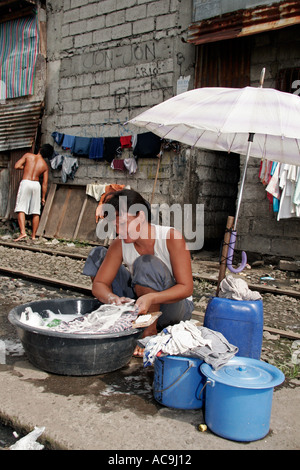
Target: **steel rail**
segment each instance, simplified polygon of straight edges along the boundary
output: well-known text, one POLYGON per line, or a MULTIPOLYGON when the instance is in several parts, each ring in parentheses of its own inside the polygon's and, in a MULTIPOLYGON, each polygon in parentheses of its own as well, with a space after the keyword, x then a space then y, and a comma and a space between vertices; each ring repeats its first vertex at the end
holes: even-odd
MULTIPOLYGON (((9 248, 13 248, 35 252, 43 254, 47 254, 55 256, 61 256, 68 257, 72 259, 81 260, 85 260, 87 257, 87 255, 77 254, 37 247, 22 245, 14 243, 4 242, 0 241, 0 245, 5 246, 9 248)), ((284 289, 267 285, 255 284, 248 283, 249 289, 257 291, 261 293, 270 293, 274 295, 285 295, 296 298, 300 299, 300 291, 293 290, 289 289, 284 289)), ((217 284, 218 280, 214 277, 193 273, 193 279, 200 281, 205 281, 209 282, 213 284, 217 284)), ((3 269, 3 273, 8 268, 2 267, 0 264, 0 273, 3 269)), ((81 289, 87 288, 79 284, 75 284, 81 289)), ((32 279, 35 275, 29 274, 25 274, 32 279)), ((70 286, 70 290, 73 284, 65 282, 65 284, 70 286)), ((63 285, 64 281, 55 281, 63 285)), ((54 284, 54 280, 50 281, 54 284)))

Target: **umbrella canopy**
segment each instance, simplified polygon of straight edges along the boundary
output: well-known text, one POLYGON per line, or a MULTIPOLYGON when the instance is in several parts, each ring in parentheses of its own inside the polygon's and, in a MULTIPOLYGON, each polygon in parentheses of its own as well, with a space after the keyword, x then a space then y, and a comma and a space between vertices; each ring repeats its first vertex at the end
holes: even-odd
POLYGON ((243 270, 247 261, 246 253, 242 251, 242 262, 238 270, 232 267, 233 252, 235 243, 237 223, 249 157, 251 156, 294 165, 300 165, 300 99, 297 95, 282 92, 268 88, 262 88, 265 70, 263 68, 259 87, 232 88, 212 87, 195 89, 178 95, 165 101, 142 113, 128 122, 139 127, 143 127, 163 138, 178 141, 193 147, 212 150, 232 152, 246 155, 246 159, 241 183, 239 191, 233 229, 229 243, 227 265, 232 272, 239 272, 243 270))
POLYGON ((281 92, 274 89, 249 87, 241 88, 208 88, 196 89, 180 94, 163 102, 140 114, 128 122, 139 127, 144 127, 163 138, 178 141, 193 147, 246 154, 248 149, 248 138, 249 132, 255 134, 250 152, 250 156, 291 164, 300 165, 300 99, 297 95, 281 92))

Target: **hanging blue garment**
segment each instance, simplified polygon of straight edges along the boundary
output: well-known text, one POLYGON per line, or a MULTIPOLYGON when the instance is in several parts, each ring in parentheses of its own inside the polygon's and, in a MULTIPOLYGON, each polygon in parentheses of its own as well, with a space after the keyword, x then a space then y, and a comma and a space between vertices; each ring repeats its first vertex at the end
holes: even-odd
POLYGON ((56 132, 52 132, 51 136, 52 136, 55 142, 59 145, 61 145, 64 137, 64 134, 62 133, 56 132))
POLYGON ((65 133, 62 143, 62 148, 65 150, 70 150, 74 147, 73 146, 75 140, 75 136, 67 135, 65 133))
POLYGON ((101 159, 103 158, 104 142, 104 138, 92 138, 92 139, 89 151, 89 158, 97 160, 97 159, 101 159))
POLYGON ((274 197, 273 198, 273 210, 276 214, 279 210, 280 200, 274 197))
POLYGON ((72 149, 72 154, 75 156, 87 156, 89 155, 89 151, 92 139, 87 137, 80 137, 76 136, 74 142, 72 149))

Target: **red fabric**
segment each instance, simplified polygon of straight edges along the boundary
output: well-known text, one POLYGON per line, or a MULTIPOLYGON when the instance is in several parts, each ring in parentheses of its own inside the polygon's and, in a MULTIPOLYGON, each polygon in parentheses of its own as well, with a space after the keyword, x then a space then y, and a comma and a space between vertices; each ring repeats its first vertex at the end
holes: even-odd
POLYGON ((124 137, 120 137, 121 147, 124 148, 131 148, 132 146, 131 136, 122 136, 124 137))

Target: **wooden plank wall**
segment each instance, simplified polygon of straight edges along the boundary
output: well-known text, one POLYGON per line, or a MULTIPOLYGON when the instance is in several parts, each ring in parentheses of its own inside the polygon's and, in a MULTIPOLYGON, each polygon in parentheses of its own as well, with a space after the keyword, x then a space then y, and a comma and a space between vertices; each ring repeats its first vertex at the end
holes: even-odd
POLYGON ((93 198, 86 195, 86 187, 75 185, 52 184, 49 190, 37 233, 37 236, 43 236, 47 238, 60 238, 72 240, 88 241, 97 242, 96 231, 95 213, 98 202, 93 198))

